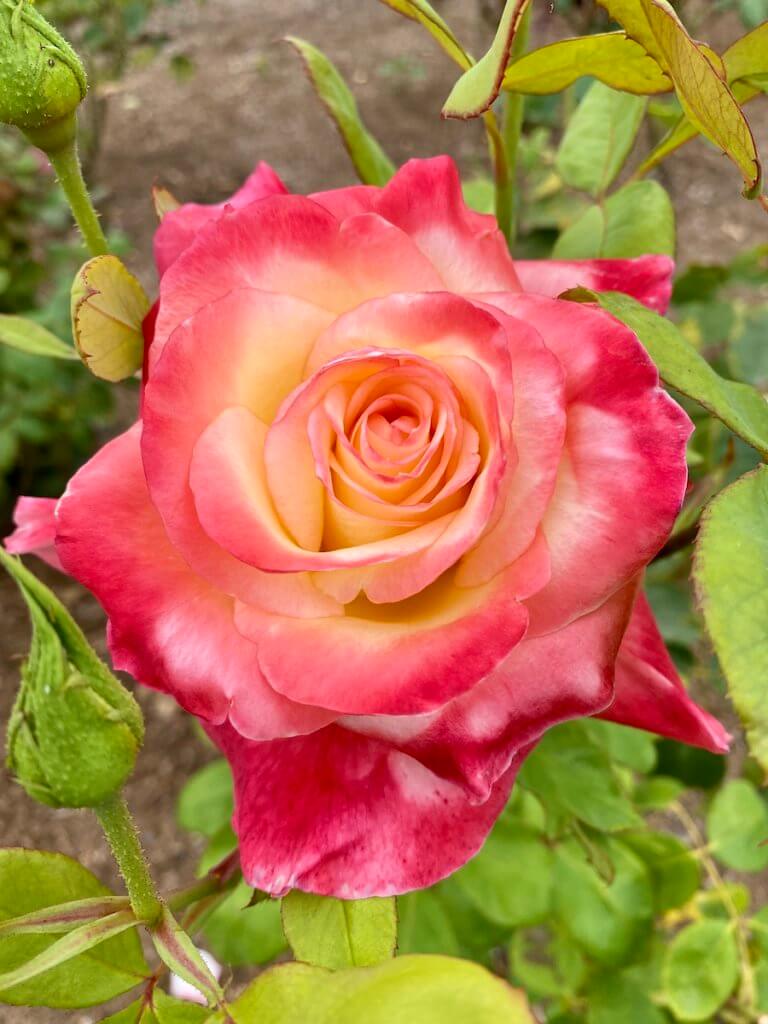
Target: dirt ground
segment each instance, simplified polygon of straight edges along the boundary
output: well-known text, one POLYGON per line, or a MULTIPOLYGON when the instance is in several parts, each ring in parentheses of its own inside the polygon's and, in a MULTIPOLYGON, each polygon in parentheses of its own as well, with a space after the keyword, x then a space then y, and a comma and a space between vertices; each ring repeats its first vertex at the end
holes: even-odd
MULTIPOLYGON (((149 194, 153 182, 162 182, 183 200, 213 201, 230 195, 260 158, 270 162, 294 191, 308 191, 348 184, 353 177, 346 155, 282 37, 297 33, 328 52, 353 84, 367 122, 395 161, 442 152, 452 153, 467 172, 483 169, 484 143, 479 125, 441 122, 438 114, 456 71, 424 32, 372 0, 184 0, 158 10, 150 26, 169 40, 158 59, 109 88, 107 134, 95 171, 97 183, 106 193, 105 207, 110 225, 124 229, 135 245, 134 268, 151 285, 151 240, 155 222, 149 194), (182 81, 169 71, 169 57, 188 56, 195 64, 195 73, 182 81)), ((143 690, 139 693, 148 724, 147 742, 128 792, 160 886, 167 889, 191 877, 198 849, 174 824, 173 807, 183 780, 210 756, 186 718, 167 697, 143 690)), ((680 260, 725 258, 746 245, 765 240, 768 223, 755 205, 740 199, 738 174, 723 157, 697 142, 668 164, 664 180, 678 203, 680 260)), ((98 830, 88 813, 54 812, 36 805, 0 772, 0 844, 58 850, 78 857, 107 882, 117 882, 98 830)), ((0 579, 0 723, 6 720, 16 686, 19 660, 28 648, 28 623, 19 598, 5 579, 0 579)), ((57 589, 98 648, 104 652, 102 615, 94 600, 75 584, 46 570, 45 577, 57 589)), ((481 51, 489 34, 474 0, 445 0, 436 4, 471 50, 481 51)), ((42 1010, 0 1009, 0 1024, 47 1024, 66 1018, 78 1024, 90 1024, 102 1017, 98 1011, 77 1011, 67 1015, 42 1010)), ((740 34, 738 22, 721 17, 699 32, 720 49, 740 34)), ((768 103, 751 111, 758 142, 768 151, 768 103)), ((558 31, 543 2, 539 5, 534 37, 540 41, 558 31)))

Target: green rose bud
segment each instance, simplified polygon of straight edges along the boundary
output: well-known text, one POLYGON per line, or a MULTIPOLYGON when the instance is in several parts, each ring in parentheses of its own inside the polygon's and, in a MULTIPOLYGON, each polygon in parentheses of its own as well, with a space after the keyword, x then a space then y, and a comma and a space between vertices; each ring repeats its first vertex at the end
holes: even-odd
POLYGON ((21 128, 33 143, 48 151, 62 148, 74 139, 76 128, 75 111, 86 95, 87 83, 85 71, 79 57, 62 36, 25 0, 0 0, 0 121, 21 128))
POLYGON ((32 797, 53 807, 96 807, 120 790, 132 772, 143 738, 143 719, 136 701, 99 659, 72 618, 52 593, 17 561, 0 550, 0 559, 18 584, 29 608, 33 630, 30 654, 22 670, 21 686, 9 723, 7 738, 7 761, 9 769, 32 797))

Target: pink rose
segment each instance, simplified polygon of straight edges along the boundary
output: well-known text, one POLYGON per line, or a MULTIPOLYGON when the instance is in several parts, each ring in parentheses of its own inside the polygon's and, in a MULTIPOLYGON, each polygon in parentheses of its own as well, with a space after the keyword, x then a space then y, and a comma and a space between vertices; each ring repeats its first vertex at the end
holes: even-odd
MULTIPOLYGON (((236 826, 247 880, 275 894, 292 887, 349 897, 396 893, 434 883, 475 854, 504 805, 520 762, 546 728, 571 717, 596 714, 717 750, 726 749, 727 734, 688 698, 639 589, 641 572, 666 539, 685 494, 688 418, 660 387, 657 372, 632 331, 598 309, 554 297, 573 285, 623 289, 662 311, 669 298, 672 262, 662 256, 626 261, 513 263, 493 219, 466 209, 451 160, 410 161, 385 188, 353 187, 306 197, 290 195, 263 164, 229 206, 184 206, 164 218, 155 244, 162 276, 140 423, 102 449, 73 479, 56 509, 55 546, 64 568, 96 593, 110 617, 109 642, 116 666, 169 693, 199 718, 233 765, 237 795, 236 826)), ((24 505, 10 550, 30 550, 24 505)))

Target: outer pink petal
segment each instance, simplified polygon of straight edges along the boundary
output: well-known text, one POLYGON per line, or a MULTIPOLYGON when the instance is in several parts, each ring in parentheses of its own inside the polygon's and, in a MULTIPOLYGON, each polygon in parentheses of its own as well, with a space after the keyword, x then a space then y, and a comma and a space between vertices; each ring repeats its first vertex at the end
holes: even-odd
POLYGON ((394 176, 376 198, 375 211, 407 233, 438 270, 448 290, 461 293, 497 290, 519 291, 521 287, 505 240, 494 219, 473 213, 464 203, 458 171, 451 157, 441 156, 426 160, 409 160, 394 176))
POLYGON ((608 600, 603 606, 554 633, 538 638, 527 638, 478 685, 433 714, 422 718, 393 716, 345 718, 338 723, 389 742, 418 760, 439 776, 463 785, 470 800, 485 802, 518 753, 556 723, 601 711, 612 700, 614 665, 636 590, 634 582, 608 600))
POLYGON ((321 206, 302 196, 277 196, 237 210, 227 209, 217 221, 207 225, 161 279, 159 313, 151 357, 154 362, 170 333, 194 313, 234 289, 245 286, 294 296, 336 313, 347 310, 368 299, 404 290, 429 291, 444 288, 439 274, 406 233, 371 212, 354 216, 340 222, 321 206))
POLYGON ((239 190, 227 201, 217 204, 206 204, 186 203, 164 216, 155 235, 154 248, 158 274, 162 277, 170 266, 193 241, 199 232, 205 225, 221 216, 227 206, 237 209, 256 201, 275 195, 287 194, 287 189, 276 173, 268 164, 261 162, 239 190))
POLYGON ((431 885, 460 867, 477 852, 506 801, 522 757, 514 761, 483 804, 471 804, 461 789, 435 776, 416 761, 382 744, 331 725, 309 737, 264 743, 247 742, 230 727, 208 727, 209 733, 231 762, 235 781, 236 809, 233 823, 239 838, 242 869, 249 884, 278 896, 292 888, 350 899, 398 894, 431 885))
POLYGON ((646 730, 718 753, 727 753, 731 737, 716 719, 701 708, 689 697, 664 644, 646 597, 641 593, 637 599, 630 623, 620 648, 616 669, 616 692, 614 701, 599 717, 646 730))
POLYGON ((633 578, 654 557, 670 532, 684 496, 687 480, 685 448, 693 426, 684 412, 659 386, 658 373, 634 333, 599 308, 532 295, 490 297, 490 301, 532 325, 564 368, 567 432, 557 484, 542 524, 551 555, 552 581, 528 602, 532 633, 546 633, 598 606, 606 597, 633 578))
POLYGON ((27 497, 22 497, 17 501, 14 511, 15 531, 5 539, 4 544, 7 551, 13 554, 34 554, 55 568, 63 569, 55 547, 56 523, 54 515, 57 503, 56 499, 27 497))
POLYGON ((57 547, 64 568, 96 594, 110 618, 109 642, 116 668, 125 669, 145 684, 172 694, 186 709, 207 720, 222 724, 228 717, 237 729, 252 738, 262 739, 311 732, 333 720, 334 715, 314 707, 295 704, 271 690, 259 670, 255 647, 234 628, 232 599, 216 591, 194 574, 170 545, 161 522, 150 501, 141 464, 138 425, 108 444, 74 476, 57 509, 57 547))
POLYGON ((535 261, 515 261, 515 267, 524 291, 555 297, 572 288, 580 286, 600 291, 619 291, 631 296, 660 313, 665 313, 668 307, 672 290, 672 277, 675 267, 674 260, 664 255, 650 255, 632 259, 606 259, 575 261, 541 260, 535 261))
POLYGON ((309 198, 325 208, 335 217, 340 220, 362 213, 375 212, 377 200, 381 192, 380 187, 364 185, 357 185, 344 188, 329 190, 311 194, 309 198))
POLYGON ((346 616, 328 619, 294 619, 264 614, 251 606, 237 604, 236 626, 258 645, 261 670, 273 688, 295 701, 313 703, 347 714, 417 714, 432 711, 475 686, 499 664, 520 641, 526 630, 526 611, 516 598, 522 581, 502 574, 485 587, 472 590, 454 588, 447 574, 416 598, 389 607, 374 606, 362 599, 347 607, 346 616))

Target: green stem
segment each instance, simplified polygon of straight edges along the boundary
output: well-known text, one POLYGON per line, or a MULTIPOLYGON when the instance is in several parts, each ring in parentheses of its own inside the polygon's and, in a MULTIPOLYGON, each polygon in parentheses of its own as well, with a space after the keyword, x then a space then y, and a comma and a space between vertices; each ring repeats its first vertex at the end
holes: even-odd
POLYGON ((148 865, 140 843, 136 827, 123 797, 118 793, 95 810, 123 878, 137 919, 147 924, 154 924, 159 918, 163 908, 162 902, 150 874, 148 865))
POLYGON ((83 178, 76 140, 72 141, 62 148, 47 154, 57 176, 85 242, 92 256, 106 255, 110 250, 83 178))
MULTIPOLYGON (((511 202, 509 229, 507 237, 511 249, 517 238, 519 199, 517 187, 519 145, 524 119, 525 95, 520 93, 507 93, 502 129, 511 202)), ((515 36, 510 54, 510 61, 514 62, 526 52, 529 38, 532 5, 529 5, 522 17, 515 36)))

